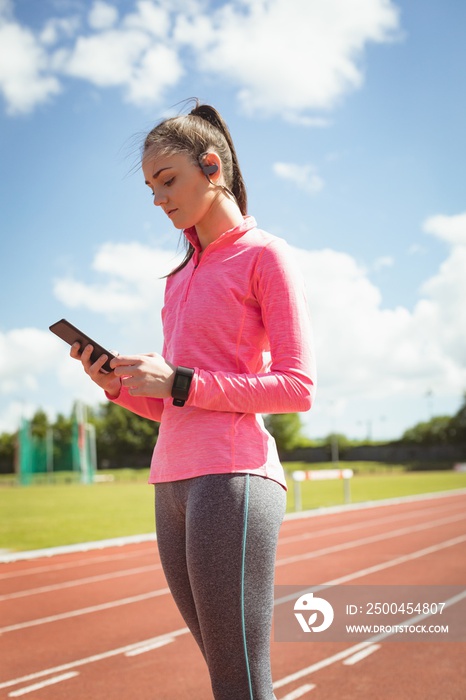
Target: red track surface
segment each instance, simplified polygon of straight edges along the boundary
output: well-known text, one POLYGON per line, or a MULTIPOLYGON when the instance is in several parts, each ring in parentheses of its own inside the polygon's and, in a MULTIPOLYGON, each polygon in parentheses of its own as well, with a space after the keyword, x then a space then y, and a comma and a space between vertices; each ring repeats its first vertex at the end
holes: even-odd
MULTIPOLYGON (((168 592, 154 542, 84 552, 72 553, 0 565, 0 698, 28 697, 34 700, 180 700, 208 700, 212 698, 208 676, 203 660, 168 592)), ((466 585, 466 494, 450 495, 288 519, 283 524, 277 557, 276 584, 301 586, 340 582, 357 585, 466 585)), ((359 643, 334 642, 272 643, 273 676, 278 700, 361 700, 464 700, 466 696, 466 643, 457 642, 383 642, 368 648, 371 653, 358 660, 359 643)))

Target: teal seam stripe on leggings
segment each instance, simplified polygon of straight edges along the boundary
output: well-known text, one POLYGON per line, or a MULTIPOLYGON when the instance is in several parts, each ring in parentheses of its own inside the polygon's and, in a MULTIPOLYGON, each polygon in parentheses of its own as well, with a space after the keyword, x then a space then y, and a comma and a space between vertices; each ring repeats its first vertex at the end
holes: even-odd
POLYGON ((245 581, 245 567, 246 545, 249 498, 249 474, 246 474, 246 481, 245 502, 244 511, 243 535, 242 554, 241 586, 241 607, 242 621, 243 641, 246 667, 248 678, 250 696, 250 700, 253 700, 253 695, 251 677, 248 654, 246 634, 245 619, 244 591, 245 581))

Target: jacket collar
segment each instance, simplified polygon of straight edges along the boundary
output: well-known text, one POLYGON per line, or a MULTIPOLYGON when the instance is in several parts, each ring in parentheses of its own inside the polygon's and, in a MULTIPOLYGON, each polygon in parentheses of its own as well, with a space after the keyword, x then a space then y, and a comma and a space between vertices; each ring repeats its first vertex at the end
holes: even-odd
MULTIPOLYGON (((244 218, 242 223, 235 227, 224 232, 206 248, 212 249, 212 247, 219 248, 228 245, 248 231, 256 227, 257 225, 254 217, 247 215, 244 218)), ((201 253, 201 248, 195 226, 185 229, 184 228, 183 232, 188 241, 192 244, 195 249, 197 256, 201 253)))

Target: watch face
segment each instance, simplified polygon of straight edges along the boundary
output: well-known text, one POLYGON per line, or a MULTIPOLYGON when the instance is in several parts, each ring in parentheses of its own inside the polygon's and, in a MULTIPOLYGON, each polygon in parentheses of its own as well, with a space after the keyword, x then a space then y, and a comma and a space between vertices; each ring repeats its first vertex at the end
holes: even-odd
POLYGON ((194 371, 193 369, 182 367, 177 367, 171 394, 174 399, 173 405, 178 406, 183 406, 188 397, 190 387, 194 371))
POLYGON ((183 375, 178 375, 176 383, 176 388, 181 390, 186 392, 189 388, 191 382, 191 378, 183 375))

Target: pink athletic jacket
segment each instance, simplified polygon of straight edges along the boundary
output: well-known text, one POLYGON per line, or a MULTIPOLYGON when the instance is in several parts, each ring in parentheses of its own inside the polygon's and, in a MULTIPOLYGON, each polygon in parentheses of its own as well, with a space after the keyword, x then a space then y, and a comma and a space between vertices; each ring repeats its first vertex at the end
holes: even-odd
POLYGON ((256 474, 273 479, 287 488, 273 437, 265 429, 261 414, 306 411, 310 409, 315 387, 315 375, 308 310, 302 282, 286 242, 257 228, 255 220, 248 216, 241 225, 226 232, 208 246, 199 260, 200 246, 194 227, 183 232, 196 249, 193 257, 183 269, 167 279, 162 319, 165 340, 162 355, 172 364, 196 368, 188 399, 183 407, 174 407, 171 399, 131 397, 124 387, 115 402, 142 416, 162 422, 151 462, 150 483, 179 480, 203 475, 236 472, 256 474))

